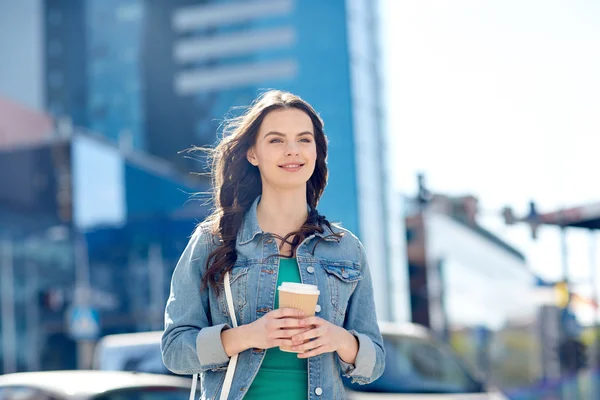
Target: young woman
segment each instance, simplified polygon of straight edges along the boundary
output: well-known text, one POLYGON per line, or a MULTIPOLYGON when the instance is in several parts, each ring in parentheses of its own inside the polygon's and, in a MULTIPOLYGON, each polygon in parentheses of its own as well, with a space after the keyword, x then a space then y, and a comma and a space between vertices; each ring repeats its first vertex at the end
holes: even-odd
POLYGON ((201 374, 202 399, 219 399, 230 357, 239 353, 229 399, 345 399, 341 374, 360 384, 370 383, 382 374, 384 367, 384 349, 376 318, 371 278, 363 246, 353 234, 330 223, 315 209, 327 183, 327 144, 322 121, 313 108, 298 96, 283 91, 269 91, 257 99, 246 113, 226 124, 223 138, 211 155, 215 210, 212 216, 198 226, 173 273, 170 294, 165 313, 165 329, 162 340, 163 362, 172 372, 182 374, 201 374), (320 294, 315 316, 304 316, 296 309, 278 309, 277 288, 283 282, 300 282, 319 286, 320 294), (232 328, 223 282, 225 271, 229 271, 235 314, 239 327, 232 328), (300 353, 281 352, 278 346, 292 346, 300 353))

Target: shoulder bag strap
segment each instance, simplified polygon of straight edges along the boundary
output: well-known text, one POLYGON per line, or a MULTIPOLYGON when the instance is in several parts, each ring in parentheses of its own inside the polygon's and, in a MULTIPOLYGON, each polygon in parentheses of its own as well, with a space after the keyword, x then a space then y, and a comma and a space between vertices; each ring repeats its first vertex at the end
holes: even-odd
MULTIPOLYGON (((227 370, 221 393, 220 400, 227 400, 228 395, 231 388, 233 377, 237 363, 238 355, 236 354, 230 358, 229 364, 227 370)), ((238 326, 233 303, 230 282, 230 274, 227 272, 224 279, 225 293, 229 312, 232 322, 234 328, 238 326)), ((192 384, 190 395, 190 400, 195 400, 195 396, 198 374, 194 374, 192 384)))

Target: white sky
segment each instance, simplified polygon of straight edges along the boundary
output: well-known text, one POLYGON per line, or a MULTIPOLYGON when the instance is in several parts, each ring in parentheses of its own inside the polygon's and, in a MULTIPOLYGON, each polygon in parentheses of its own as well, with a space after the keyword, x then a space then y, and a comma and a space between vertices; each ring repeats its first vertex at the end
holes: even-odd
MULTIPOLYGON (((597 177, 600 134, 600 1, 518 0, 487 1, 473 0, 433 1, 425 0, 382 0, 384 39, 383 43, 389 114, 389 130, 392 134, 395 183, 398 189, 407 194, 415 193, 417 171, 424 171, 431 190, 447 193, 472 193, 479 197, 486 225, 525 253, 533 270, 545 278, 558 279, 562 275, 559 233, 549 227, 543 230, 537 243, 531 243, 527 229, 504 226, 496 215, 504 205, 513 205, 518 212, 525 212, 529 199, 536 199, 541 212, 600 200, 600 181, 597 177)), ((586 281, 590 269, 587 233, 569 233, 570 266, 575 280, 586 281)), ((589 292, 589 287, 580 285, 582 292, 589 292)))

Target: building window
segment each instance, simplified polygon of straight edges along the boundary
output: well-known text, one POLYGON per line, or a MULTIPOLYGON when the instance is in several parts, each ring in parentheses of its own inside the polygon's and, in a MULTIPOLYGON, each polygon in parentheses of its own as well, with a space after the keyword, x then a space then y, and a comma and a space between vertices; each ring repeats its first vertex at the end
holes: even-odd
POLYGON ((52 115, 56 116, 60 116, 64 114, 64 107, 62 103, 58 102, 52 102, 49 106, 49 110, 52 115))
POLYGON ((59 10, 50 10, 48 14, 48 21, 51 25, 56 26, 60 25, 62 22, 62 12, 59 10))
POLYGON ((48 52, 50 56, 58 56, 62 54, 63 48, 62 44, 60 41, 56 40, 51 40, 48 45, 48 52))
POLYGON ((131 4, 124 4, 119 6, 116 10, 116 14, 117 20, 125 22, 134 21, 139 21, 142 16, 142 8, 141 4, 137 3, 131 4))
POLYGON ((102 60, 107 58, 108 54, 108 47, 103 44, 99 44, 94 46, 91 53, 92 53, 92 58, 95 60, 102 60))
POLYGON ((64 82, 63 75, 61 72, 57 71, 53 71, 49 73, 48 80, 49 86, 53 88, 59 88, 63 86, 64 82))
POLYGON ((107 115, 107 111, 106 107, 102 106, 98 106, 100 107, 94 107, 92 111, 92 118, 97 121, 99 120, 103 120, 105 119, 107 115))

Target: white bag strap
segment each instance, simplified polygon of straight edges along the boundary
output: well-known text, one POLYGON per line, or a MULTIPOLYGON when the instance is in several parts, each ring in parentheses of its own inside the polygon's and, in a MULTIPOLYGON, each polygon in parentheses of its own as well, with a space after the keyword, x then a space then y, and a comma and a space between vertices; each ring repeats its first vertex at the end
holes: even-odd
POLYGON ((194 374, 193 376, 192 383, 189 400, 195 400, 195 395, 198 377, 198 374, 194 374))
MULTIPOLYGON (((234 373, 237 363, 238 355, 236 354, 230 358, 229 365, 226 374, 221 393, 220 400, 226 400, 230 391, 234 373)), ((226 272, 224 280, 226 298, 229 312, 232 322, 234 328, 238 326, 233 303, 230 282, 230 276, 229 272, 226 272)), ((190 394, 190 400, 195 400, 195 396, 198 374, 193 374, 192 386, 190 394)))
MULTIPOLYGON (((226 374, 221 393, 220 400, 227 400, 229 392, 230 391, 234 373, 237 364, 238 354, 234 354, 230 359, 229 365, 226 374)), ((231 290, 230 281, 230 276, 229 272, 226 272, 224 280, 226 298, 229 312, 232 322, 234 328, 238 326, 233 303, 233 298, 231 290)))
POLYGON ((227 271, 224 279, 225 291, 228 308, 232 322, 234 328, 238 326, 236 316, 234 311, 234 307, 230 283, 230 278, 229 280, 230 275, 227 271))

